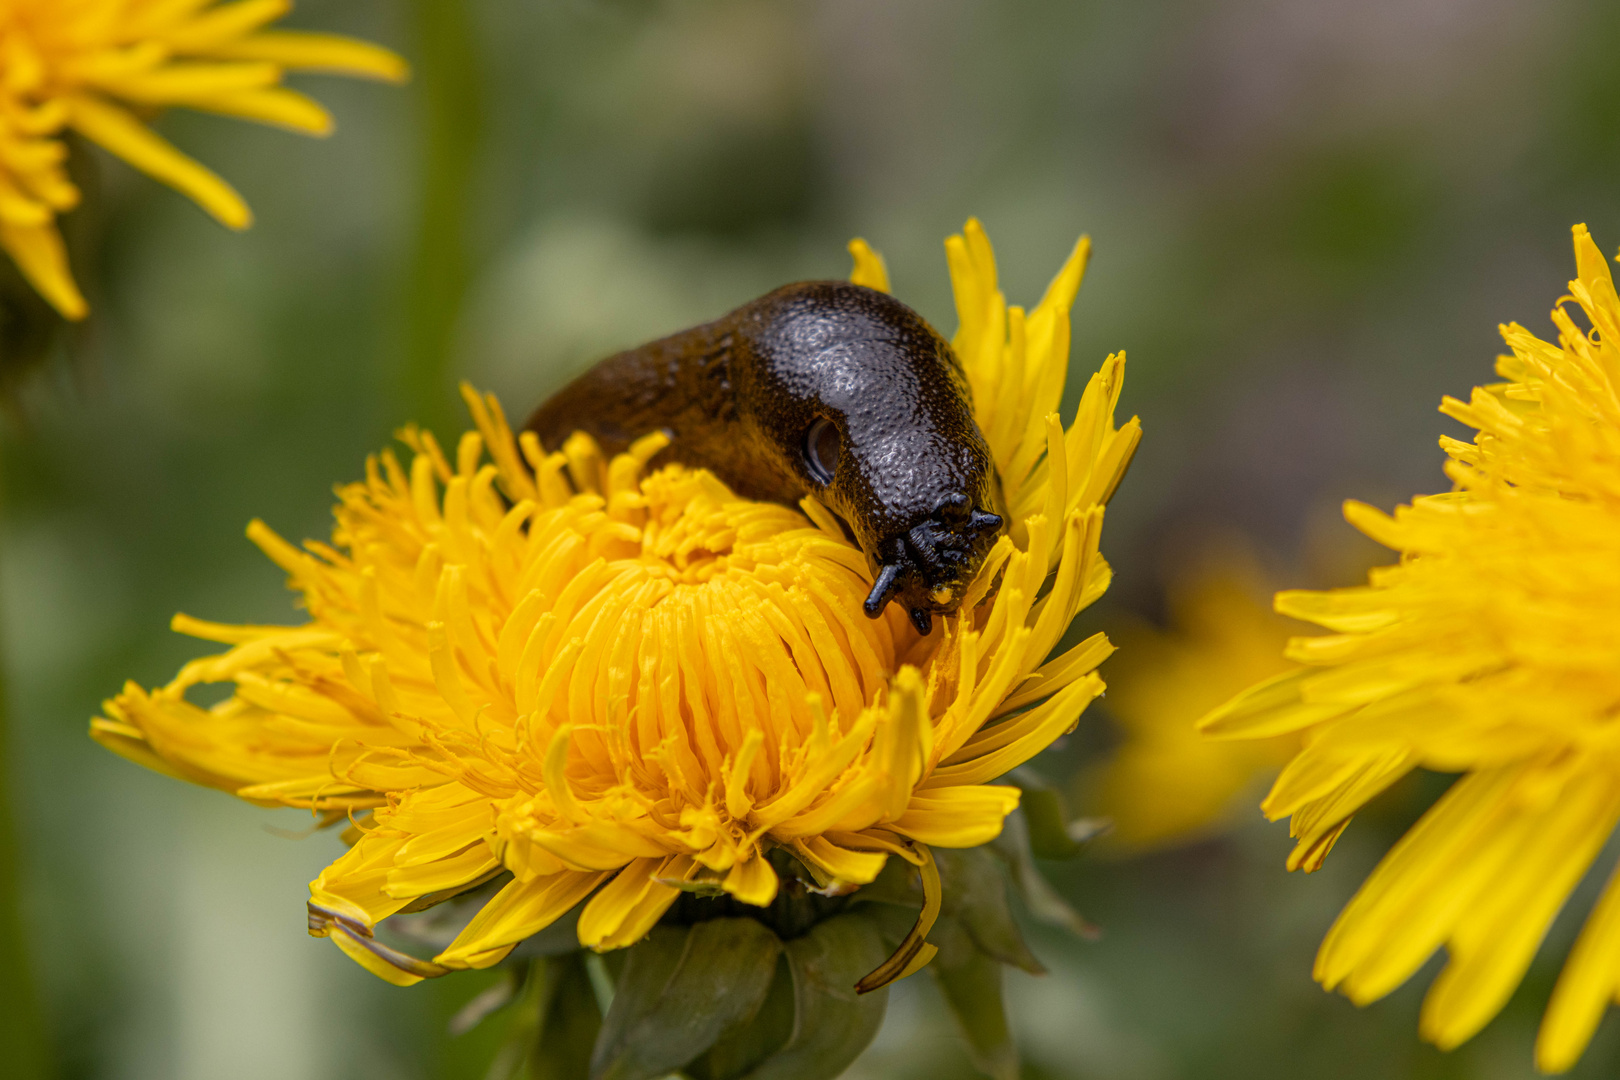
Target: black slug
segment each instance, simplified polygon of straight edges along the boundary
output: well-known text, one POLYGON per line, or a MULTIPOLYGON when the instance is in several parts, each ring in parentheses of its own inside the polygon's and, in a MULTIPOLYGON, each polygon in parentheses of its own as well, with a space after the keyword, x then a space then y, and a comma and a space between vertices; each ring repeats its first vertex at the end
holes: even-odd
POLYGON ((577 429, 590 433, 610 454, 661 428, 673 441, 656 459, 709 469, 743 497, 792 505, 810 493, 839 515, 870 561, 875 581, 864 610, 875 619, 891 598, 899 598, 920 633, 930 632, 933 612, 950 613, 1004 525, 1000 484, 988 446, 974 419, 966 377, 949 344, 914 311, 882 292, 845 282, 825 281, 787 285, 718 319, 603 360, 541 405, 526 424, 552 450, 577 429))

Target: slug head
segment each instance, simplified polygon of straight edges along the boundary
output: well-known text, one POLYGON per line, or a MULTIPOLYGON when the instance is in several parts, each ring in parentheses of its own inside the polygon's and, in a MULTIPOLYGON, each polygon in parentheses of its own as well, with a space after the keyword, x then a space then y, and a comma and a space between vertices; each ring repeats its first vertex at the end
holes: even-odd
POLYGON ((952 612, 1004 525, 999 482, 987 444, 974 419, 967 380, 947 341, 912 310, 885 294, 844 282, 807 282, 779 289, 740 311, 736 348, 750 353, 731 368, 743 421, 756 429, 781 467, 841 517, 867 556, 875 579, 864 610, 876 618, 891 599, 900 602, 921 634, 930 632, 933 614, 952 612))

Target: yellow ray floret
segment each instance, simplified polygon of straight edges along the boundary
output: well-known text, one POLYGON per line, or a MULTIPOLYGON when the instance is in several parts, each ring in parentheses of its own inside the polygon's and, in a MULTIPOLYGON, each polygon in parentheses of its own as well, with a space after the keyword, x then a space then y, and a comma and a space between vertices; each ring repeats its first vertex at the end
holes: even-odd
POLYGON ((154 108, 185 107, 231 115, 317 135, 330 133, 332 119, 317 102, 280 84, 286 70, 309 69, 399 82, 407 75, 404 61, 386 49, 338 36, 264 29, 290 10, 290 0, 0 0, 0 243, 40 294, 68 319, 82 319, 89 309, 73 278, 54 219, 78 203, 80 194, 66 174, 64 132, 72 130, 185 194, 226 225, 243 229, 251 223, 251 211, 230 185, 149 128, 142 117, 154 108))
MULTIPOLYGON (((1469 402, 1446 398, 1441 411, 1477 429, 1473 442, 1442 438, 1454 491, 1418 499, 1389 516, 1357 502, 1346 504, 1346 517, 1366 534, 1401 553, 1401 563, 1372 571, 1367 587, 1277 595, 1277 611, 1324 626, 1331 635, 1293 639, 1287 652, 1302 667, 1255 687, 1204 720, 1206 731, 1234 738, 1299 732, 1304 747, 1284 770, 1263 806, 1270 817, 1290 816, 1298 842, 1290 866, 1317 867, 1358 807, 1415 767, 1464 775, 1385 858, 1333 926, 1317 958, 1316 978, 1364 1004, 1399 986, 1443 946, 1451 958, 1424 1001, 1424 1036, 1446 1048, 1462 1043, 1496 1014, 1517 986, 1558 912, 1620 821, 1620 399, 1620 307, 1607 264, 1583 225, 1573 230, 1578 277, 1552 313, 1559 341, 1542 341, 1517 324, 1501 328, 1511 352, 1496 364, 1502 382, 1474 389, 1469 402), (1579 326, 1570 306, 1578 306, 1590 328, 1579 326)), ((1620 886, 1610 883, 1571 954, 1546 1014, 1536 1050, 1541 1069, 1562 1072, 1578 1060, 1607 1005, 1620 994, 1620 886)))
MULTIPOLYGON (((332 543, 295 548, 256 522, 248 533, 289 575, 312 619, 302 627, 225 626, 181 618, 175 628, 233 647, 186 666, 172 684, 149 693, 131 684, 92 725, 97 739, 140 762, 259 801, 339 814, 372 809, 357 843, 312 883, 312 929, 394 982, 492 963, 588 897, 577 924, 582 945, 609 950, 639 941, 690 882, 766 906, 779 887, 768 853, 782 847, 830 886, 869 883, 893 853, 916 865, 932 892, 919 925, 883 976, 907 975, 933 955, 924 938, 939 904, 929 845, 966 848, 995 838, 1019 791, 992 782, 1067 732, 1104 686, 1093 669, 1112 649, 1100 634, 1049 660, 1076 613, 1106 589, 1110 571, 1097 550, 1104 504, 1140 435, 1137 422, 1113 426, 1124 358, 1112 357, 1092 379, 1068 432, 1054 413, 1067 361, 1068 318, 1083 245, 1029 322, 1043 330, 995 342, 973 321, 976 379, 1005 366, 1009 376, 977 398, 981 419, 1005 432, 997 451, 1031 466, 1005 477, 1010 503, 1028 508, 970 587, 963 610, 922 638, 897 608, 872 621, 861 610, 871 582, 865 557, 824 509, 742 501, 708 472, 645 466, 666 440, 653 434, 610 461, 582 434, 548 455, 529 432, 516 439, 494 399, 465 393, 478 430, 464 435, 451 461, 427 433, 403 432, 415 455, 407 466, 388 453, 369 460, 366 480, 343 488, 332 543), (402 956, 373 938, 376 923, 406 907, 466 889, 503 872, 511 879, 432 963, 402 956), (190 703, 186 691, 208 681, 234 683, 234 696, 208 710, 190 703)), ((978 259, 953 267, 981 320, 1024 324, 1002 309, 982 232, 970 222, 978 259)))

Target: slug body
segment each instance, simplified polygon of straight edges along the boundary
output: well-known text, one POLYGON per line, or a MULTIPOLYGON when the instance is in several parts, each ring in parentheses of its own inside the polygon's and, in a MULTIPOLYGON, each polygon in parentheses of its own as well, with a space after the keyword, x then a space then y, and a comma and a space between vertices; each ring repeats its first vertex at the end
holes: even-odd
POLYGON ((883 293, 846 282, 824 281, 787 285, 717 320, 605 359, 540 406, 526 424, 552 450, 576 430, 584 430, 612 454, 649 432, 666 430, 673 441, 656 459, 709 469, 743 497, 792 505, 811 494, 840 516, 871 564, 875 582, 864 609, 876 618, 891 599, 899 599, 921 634, 930 631, 933 613, 951 612, 1003 527, 1000 484, 988 446, 973 417, 966 377, 948 343, 910 308, 883 293))

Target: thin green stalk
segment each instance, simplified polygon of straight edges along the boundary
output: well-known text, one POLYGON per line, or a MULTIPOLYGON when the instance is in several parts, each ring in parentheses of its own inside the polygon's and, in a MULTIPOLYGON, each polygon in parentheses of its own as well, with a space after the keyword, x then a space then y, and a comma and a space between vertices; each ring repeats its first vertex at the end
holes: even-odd
POLYGON ((482 124, 482 91, 474 29, 466 0, 413 0, 420 135, 420 197, 416 239, 407 290, 405 361, 400 380, 404 408, 421 423, 445 435, 459 412, 450 373, 454 330, 471 274, 467 240, 472 187, 482 124))
MULTIPOLYGON (((418 116, 418 208, 415 243, 405 293, 404 358, 395 383, 400 419, 411 418, 443 437, 458 429, 460 413, 451 377, 455 328, 472 272, 468 243, 472 190, 482 126, 482 91, 474 29, 467 0, 412 0, 418 116)), ((438 1080, 483 1076, 496 1049, 488 1030, 450 1041, 443 1025, 465 1000, 465 988, 457 979, 445 979, 428 991, 438 1007, 427 1009, 429 1071, 438 1080)))
POLYGON ((5 1075, 16 1080, 44 1080, 49 1074, 49 1060, 43 1022, 31 975, 31 956, 20 904, 21 860, 13 815, 13 766, 8 750, 8 718, 4 700, 4 677, 0 671, 0 1061, 4 1061, 5 1075))

